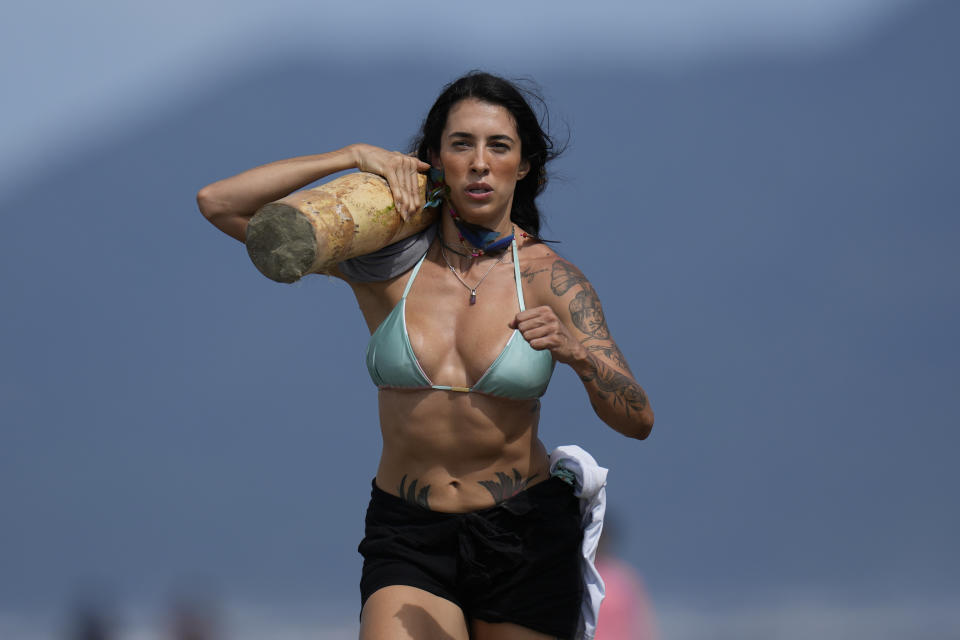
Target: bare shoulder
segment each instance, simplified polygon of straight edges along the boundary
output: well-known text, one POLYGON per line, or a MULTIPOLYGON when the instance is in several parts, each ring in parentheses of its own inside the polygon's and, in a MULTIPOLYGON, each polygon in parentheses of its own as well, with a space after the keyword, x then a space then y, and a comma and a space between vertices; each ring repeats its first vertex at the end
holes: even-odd
POLYGON ((519 249, 520 272, 525 284, 533 285, 549 279, 549 273, 553 263, 560 257, 547 244, 537 241, 529 241, 519 249))
POLYGON ((520 253, 520 273, 525 290, 529 291, 535 304, 549 304, 558 297, 562 297, 576 286, 590 286, 584 274, 572 262, 561 256, 547 244, 539 242, 525 244, 520 253))

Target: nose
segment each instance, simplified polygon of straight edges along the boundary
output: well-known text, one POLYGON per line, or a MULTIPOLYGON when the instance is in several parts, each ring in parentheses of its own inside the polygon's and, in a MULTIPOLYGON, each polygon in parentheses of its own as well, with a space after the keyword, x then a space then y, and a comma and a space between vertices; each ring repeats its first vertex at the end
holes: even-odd
POLYGON ((470 169, 474 172, 480 175, 485 175, 489 170, 489 164, 487 159, 485 150, 482 145, 478 145, 471 158, 470 169))

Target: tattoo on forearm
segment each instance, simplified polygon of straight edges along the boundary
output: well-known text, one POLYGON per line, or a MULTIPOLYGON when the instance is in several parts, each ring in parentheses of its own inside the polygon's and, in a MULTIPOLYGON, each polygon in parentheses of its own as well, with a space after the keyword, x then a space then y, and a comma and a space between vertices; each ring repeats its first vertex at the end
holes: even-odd
POLYGON ((614 343, 609 344, 591 345, 586 346, 587 351, 595 351, 601 353, 620 367, 625 370, 632 373, 624 356, 618 347, 614 343))
POLYGON ((411 503, 424 508, 429 509, 428 496, 430 488, 430 484, 424 485, 417 493, 417 484, 418 480, 414 479, 409 486, 405 487, 407 476, 406 473, 401 480, 398 491, 401 498, 407 502, 411 503))
POLYGON ((559 297, 565 294, 576 285, 582 289, 577 292, 574 298, 569 304, 569 309, 574 325, 584 334, 591 338, 604 340, 609 338, 609 334, 600 302, 593 287, 578 269, 565 261, 557 259, 553 265, 551 277, 551 291, 559 297))
POLYGON ((501 472, 496 473, 498 480, 482 481, 478 482, 490 492, 496 503, 500 503, 515 495, 525 490, 531 481, 538 477, 539 474, 535 474, 527 478, 523 479, 519 471, 514 467, 512 479, 508 474, 501 472))
POLYGON ((626 414, 629 418, 632 412, 641 412, 649 405, 646 395, 640 386, 628 377, 610 368, 591 354, 590 359, 593 368, 588 374, 579 376, 586 383, 593 382, 597 387, 599 397, 604 400, 610 400, 614 407, 623 407, 626 414))

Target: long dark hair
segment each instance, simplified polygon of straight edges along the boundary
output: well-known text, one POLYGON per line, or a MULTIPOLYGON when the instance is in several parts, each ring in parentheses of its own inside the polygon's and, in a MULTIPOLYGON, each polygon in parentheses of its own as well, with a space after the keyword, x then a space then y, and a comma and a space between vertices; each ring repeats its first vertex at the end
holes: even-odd
POLYGON ((463 99, 473 98, 501 106, 508 110, 514 118, 521 143, 521 155, 529 162, 530 168, 525 177, 517 182, 510 217, 512 222, 527 232, 535 236, 539 235, 541 223, 540 213, 535 200, 545 190, 548 180, 546 164, 561 154, 564 148, 557 148, 554 141, 541 125, 541 120, 531 107, 528 98, 537 103, 543 112, 543 122, 549 127, 549 117, 544 100, 535 89, 522 87, 503 78, 482 71, 472 71, 446 86, 431 108, 411 146, 419 159, 430 163, 430 152, 439 152, 442 133, 452 106, 463 99))

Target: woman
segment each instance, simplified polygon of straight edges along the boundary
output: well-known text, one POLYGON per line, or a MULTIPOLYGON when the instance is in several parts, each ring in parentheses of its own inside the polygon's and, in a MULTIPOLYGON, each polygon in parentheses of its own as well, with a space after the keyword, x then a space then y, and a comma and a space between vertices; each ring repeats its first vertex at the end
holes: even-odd
POLYGON ((551 474, 547 452, 538 438, 539 401, 557 361, 575 369, 599 418, 626 436, 643 439, 652 429, 653 412, 608 331, 596 292, 580 271, 537 239, 540 218, 534 199, 544 189, 552 145, 522 93, 511 83, 486 73, 470 73, 447 86, 424 121, 414 157, 360 143, 324 154, 284 160, 261 166, 205 187, 198 195, 200 210, 215 226, 243 242, 248 220, 259 207, 335 172, 352 169, 377 173, 387 180, 401 215, 408 216, 425 204, 417 186, 417 173, 442 171, 443 201, 436 234, 419 260, 381 281, 361 281, 345 263, 335 274, 350 284, 372 335, 366 362, 378 390, 383 449, 368 511, 363 553, 361 638, 526 638, 573 637, 582 589, 578 508, 568 483, 551 474))

